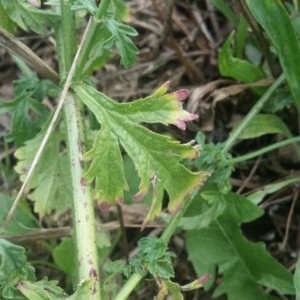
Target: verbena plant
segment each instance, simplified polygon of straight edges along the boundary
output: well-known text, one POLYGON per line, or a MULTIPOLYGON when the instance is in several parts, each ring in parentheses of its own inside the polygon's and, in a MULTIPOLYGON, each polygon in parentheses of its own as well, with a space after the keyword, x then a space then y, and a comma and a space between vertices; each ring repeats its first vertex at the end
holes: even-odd
MULTIPOLYGON (((140 123, 155 123, 172 124, 185 130, 186 123, 198 117, 182 109, 181 103, 188 95, 187 89, 168 93, 169 82, 164 83, 150 96, 121 105, 96 89, 89 75, 95 66, 100 68, 117 49, 123 66, 129 67, 134 64, 138 51, 131 38, 138 33, 124 22, 129 13, 122 0, 102 0, 98 7, 93 0, 47 1, 47 9, 39 9, 40 1, 0 0, 1 26, 0 43, 8 49, 25 76, 14 83, 16 96, 13 101, 1 103, 0 113, 12 112, 11 134, 5 138, 19 147, 15 153, 18 160, 16 169, 23 184, 8 214, 8 209, 1 211, 2 219, 6 218, 3 237, 9 238, 13 233, 24 233, 38 226, 25 201, 20 201, 25 191, 27 197, 34 201, 34 210, 41 219, 53 211, 55 218, 72 208, 74 245, 67 239, 55 248, 53 254, 56 264, 69 275, 74 284, 75 292, 70 297, 58 286, 58 282, 46 278, 36 281, 34 268, 27 262, 24 248, 12 244, 4 239, 0 239, 0 295, 4 299, 126 299, 147 273, 157 281, 159 289, 156 299, 164 299, 167 295, 175 299, 183 299, 183 292, 200 287, 212 276, 212 281, 217 276, 216 268, 223 277, 213 295, 227 294, 228 299, 274 299, 268 291, 275 291, 278 295, 299 293, 299 269, 295 271, 294 281, 290 272, 269 255, 263 244, 250 242, 241 233, 240 224, 257 219, 264 212, 257 206, 264 196, 299 180, 299 177, 292 177, 252 194, 246 198, 231 191, 229 179, 235 165, 283 146, 298 142, 300 137, 293 137, 285 124, 275 115, 262 113, 263 108, 286 78, 297 109, 299 110, 298 67, 286 53, 299 58, 298 36, 281 1, 245 1, 245 8, 256 18, 270 38, 270 43, 276 50, 283 72, 269 89, 254 88, 253 93, 259 99, 254 107, 232 132, 222 145, 205 144, 204 136, 199 132, 196 139, 202 147, 202 155, 198 159, 199 147, 193 143, 181 144, 173 139, 149 130, 140 123), (138 243, 139 253, 125 266, 120 260, 104 266, 106 277, 99 273, 99 264, 108 254, 109 236, 96 234, 93 198, 102 210, 123 201, 125 192, 129 187, 124 174, 123 152, 130 156, 140 179, 140 187, 133 199, 142 200, 151 189, 153 198, 143 227, 161 213, 163 195, 166 190, 169 196, 168 209, 172 214, 166 218, 168 222, 160 238, 143 238, 138 243), (42 35, 52 30, 55 38, 59 69, 59 74, 50 68, 23 44, 17 41, 8 31, 14 28, 11 19, 23 30, 31 30, 42 35), (186 230, 187 252, 199 278, 184 287, 173 281, 172 252, 168 251, 167 243, 178 227, 186 230), (248 139, 271 133, 280 133, 286 136, 286 140, 241 157, 232 157, 229 152, 238 139, 248 139), (75 19, 81 18, 83 13, 91 16, 80 42, 77 37, 75 19), (45 96, 58 99, 55 111, 51 112, 40 102, 45 96), (123 272, 127 279, 121 287, 114 288, 114 277, 123 272), (191 172, 181 160, 196 158, 194 165, 199 171, 191 172), (95 130, 88 121, 90 114, 94 115, 101 129, 95 130), (77 257, 75 264, 65 259, 68 255, 77 257), (286 26, 268 16, 276 15, 286 26), (200 189, 209 174, 207 185, 200 189), (36 115, 34 120, 29 117, 32 112, 36 115), (18 225, 17 219, 22 220, 22 226, 18 225), (14 211, 17 217, 12 219, 14 211), (38 79, 37 74, 45 79, 38 79)), ((265 78, 270 66, 260 66, 243 57, 243 50, 247 45, 247 23, 243 17, 238 18, 223 1, 211 1, 238 27, 236 45, 232 46, 235 38, 232 34, 222 47, 219 57, 219 67, 222 74, 249 83, 265 78)), ((1 203, 6 209, 12 203, 8 196, 1 195, 1 203)), ((8 170, 10 166, 8 162, 1 165, 8 170)), ((290 11, 298 7, 289 6, 290 11)))

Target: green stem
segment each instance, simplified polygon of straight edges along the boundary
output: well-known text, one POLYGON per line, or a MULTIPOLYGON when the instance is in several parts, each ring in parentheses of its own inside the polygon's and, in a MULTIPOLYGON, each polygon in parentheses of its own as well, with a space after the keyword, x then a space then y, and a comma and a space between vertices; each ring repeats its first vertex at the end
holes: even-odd
POLYGON ((68 96, 65 102, 65 111, 64 109, 67 131, 67 144, 68 146, 71 169, 73 196, 73 219, 75 239, 77 250, 78 279, 78 283, 91 278, 95 278, 94 286, 92 290, 88 299, 100 300, 100 282, 98 267, 98 261, 96 241, 96 232, 94 211, 93 202, 89 186, 81 179, 84 172, 82 165, 83 147, 84 142, 83 138, 82 119, 80 109, 77 109, 78 104, 72 96, 68 96))
MULTIPOLYGON (((194 190, 192 194, 190 196, 184 203, 183 207, 173 216, 167 226, 164 230, 160 238, 164 241, 168 243, 172 235, 173 235, 177 228, 178 223, 181 218, 184 214, 186 210, 197 194, 199 190, 199 188, 195 190, 194 190)), ((136 273, 134 273, 126 282, 121 289, 117 295, 114 299, 115 300, 126 300, 130 294, 141 280, 143 279, 144 275, 136 273)))
POLYGON ((285 79, 285 78, 284 74, 281 74, 274 82, 270 88, 264 94, 253 107, 250 111, 243 119, 230 135, 226 142, 222 151, 224 153, 229 151, 230 149, 235 143, 244 129, 245 129, 256 114, 258 114, 265 104, 269 99, 272 94, 281 84, 285 79))
POLYGON ((130 277, 122 287, 121 289, 117 295, 114 299, 115 300, 126 300, 133 290, 143 278, 144 276, 144 275, 136 273, 130 277))
POLYGON ((72 64, 74 56, 76 52, 77 43, 76 40, 75 25, 74 14, 71 10, 68 1, 60 0, 61 8, 62 26, 57 26, 56 31, 59 43, 58 44, 58 51, 60 72, 61 82, 63 82, 67 76, 72 64))
POLYGON ((229 161, 230 164, 235 164, 254 158, 266 153, 282 147, 284 147, 291 144, 296 144, 294 143, 300 142, 300 137, 294 137, 279 142, 263 148, 245 155, 234 158, 230 160, 229 161))
MULTIPOLYGON (((71 175, 73 196, 73 218, 74 234, 77 251, 78 279, 78 283, 82 282, 91 278, 94 279, 92 288, 89 295, 85 295, 85 299, 92 300, 101 300, 100 282, 97 250, 96 241, 96 231, 93 201, 90 189, 82 179, 84 172, 84 165, 82 159, 84 150, 85 136, 82 109, 80 102, 76 101, 73 95, 68 95, 65 101, 64 112, 66 124, 67 144, 71 175)), ((73 62, 77 43, 76 39, 74 15, 71 10, 69 1, 61 0, 61 4, 62 26, 57 26, 56 33, 59 40, 58 49, 61 83, 63 83, 67 77, 73 62)))
POLYGON ((93 42, 96 38, 96 34, 100 34, 99 30, 99 26, 101 26, 101 20, 105 14, 110 4, 110 0, 101 0, 100 4, 95 14, 94 18, 92 22, 91 29, 89 32, 87 37, 86 42, 83 46, 79 60, 76 71, 75 78, 79 78, 83 75, 84 67, 94 44, 93 42))

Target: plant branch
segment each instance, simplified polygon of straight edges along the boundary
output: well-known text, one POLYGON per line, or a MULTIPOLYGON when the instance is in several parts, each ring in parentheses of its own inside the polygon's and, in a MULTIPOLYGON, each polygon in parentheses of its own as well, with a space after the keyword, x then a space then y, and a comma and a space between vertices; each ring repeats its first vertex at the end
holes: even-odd
POLYGON ((93 201, 90 188, 82 178, 84 172, 82 159, 84 150, 84 135, 83 122, 79 105, 80 105, 72 95, 69 95, 65 102, 65 109, 64 109, 67 131, 67 141, 70 164, 71 172, 73 196, 73 208, 72 212, 73 214, 74 234, 77 251, 78 275, 78 283, 91 278, 95 279, 93 287, 89 295, 89 300, 94 299, 101 300, 100 289, 100 281, 96 240, 95 219, 93 201))
MULTIPOLYGON (((72 198, 72 207, 74 234, 73 236, 76 245, 77 263, 77 283, 79 284, 89 279, 93 279, 93 284, 89 292, 85 297, 88 300, 101 300, 99 267, 96 238, 96 230, 93 200, 90 187, 83 179, 83 175, 85 172, 85 167, 83 161, 83 155, 85 151, 85 135, 84 120, 82 116, 83 107, 81 102, 72 95, 68 94, 66 98, 64 109, 65 121, 66 121, 67 145, 69 160, 69 166, 71 173, 73 197, 72 198)), ((62 26, 57 29, 57 37, 62 39, 58 52, 61 63, 61 81, 65 80, 71 67, 76 47, 76 39, 74 13, 71 9, 71 5, 68 1, 60 0, 61 6, 62 26)))
POLYGON ((224 153, 229 151, 233 146, 238 139, 243 130, 248 126, 249 122, 253 119, 255 115, 259 113, 272 94, 282 83, 285 79, 285 77, 283 73, 274 81, 274 82, 264 94, 257 102, 250 111, 242 120, 230 135, 226 142, 222 151, 224 153))
MULTIPOLYGON (((72 228, 69 226, 64 227, 50 228, 33 229, 32 231, 18 234, 0 234, 0 239, 5 239, 10 241, 14 243, 21 243, 27 244, 33 241, 44 240, 59 239, 65 237, 71 236, 72 232, 72 228)), ((105 231, 113 231, 120 230, 120 221, 110 221, 112 222, 103 223, 95 228, 98 233, 105 231)), ((124 223, 124 228, 141 228, 142 224, 134 224, 130 223, 124 223)), ((165 224, 153 223, 147 224, 147 228, 163 228, 165 224)))
POLYGON ((300 137, 294 137, 276 143, 258 150, 245 155, 239 156, 229 160, 228 162, 231 164, 235 164, 246 161, 247 160, 252 159, 261 155, 280 148, 293 144, 300 142, 300 137))

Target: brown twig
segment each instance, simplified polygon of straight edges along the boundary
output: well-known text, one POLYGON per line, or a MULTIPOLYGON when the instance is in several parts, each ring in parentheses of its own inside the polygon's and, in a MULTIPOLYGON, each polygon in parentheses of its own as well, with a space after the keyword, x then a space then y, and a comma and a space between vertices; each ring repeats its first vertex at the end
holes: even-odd
MULTIPOLYGON (((14 243, 20 243, 22 244, 32 242, 39 240, 46 240, 57 239, 69 236, 71 236, 72 228, 68 226, 64 227, 53 228, 43 229, 37 229, 30 232, 19 234, 0 234, 0 238, 6 239, 14 243)), ((101 231, 112 231, 120 229, 120 223, 117 221, 113 221, 99 225, 96 230, 100 232, 101 231)), ((154 222, 147 224, 147 228, 163 228, 165 224, 155 223, 154 222)), ((142 224, 124 223, 124 228, 140 228, 142 224)))
POLYGON ((257 169, 259 165, 261 160, 261 156, 259 156, 254 165, 252 169, 251 170, 250 174, 248 176, 243 182, 239 189, 237 190, 237 194, 241 194, 241 193, 245 187, 250 181, 257 169))
POLYGON ((122 242, 123 246, 122 250, 125 258, 128 263, 129 257, 129 248, 127 236, 124 223, 123 215, 122 211, 122 207, 119 205, 117 205, 117 210, 120 227, 122 235, 122 242))
POLYGON ((282 250, 285 249, 288 241, 289 236, 289 232, 291 224, 292 218, 295 208, 296 203, 299 195, 299 189, 297 189, 294 194, 293 200, 289 212, 287 219, 285 231, 284 237, 280 247, 282 250))

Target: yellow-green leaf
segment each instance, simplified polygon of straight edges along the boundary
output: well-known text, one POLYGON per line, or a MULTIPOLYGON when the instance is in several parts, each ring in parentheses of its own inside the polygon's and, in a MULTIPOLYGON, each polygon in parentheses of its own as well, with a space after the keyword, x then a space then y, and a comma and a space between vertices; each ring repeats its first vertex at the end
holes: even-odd
POLYGON ((128 103, 118 103, 109 98, 91 86, 84 84, 80 84, 73 87, 76 93, 93 113, 101 125, 101 129, 92 149, 86 153, 84 158, 92 161, 90 168, 84 176, 89 181, 96 180, 96 191, 99 197, 99 204, 104 206, 113 204, 123 199, 123 190, 128 187, 124 177, 122 158, 118 149, 119 145, 126 151, 133 161, 141 181, 138 193, 134 196, 134 200, 140 200, 153 188, 154 199, 146 221, 151 220, 160 213, 163 191, 167 190, 169 197, 169 203, 168 207, 170 211, 175 211, 180 208, 183 200, 192 190, 204 182, 206 174, 200 172, 194 173, 187 169, 180 161, 186 158, 194 158, 198 156, 198 148, 188 144, 182 144, 166 136, 155 133, 141 125, 140 122, 173 124, 180 128, 185 130, 185 122, 198 117, 182 109, 181 101, 187 96, 188 91, 184 90, 166 94, 169 85, 168 81, 155 92, 151 96, 128 103))

